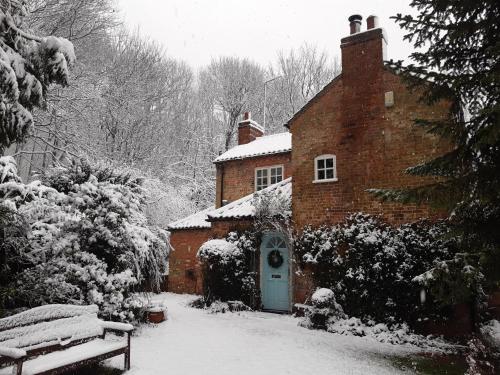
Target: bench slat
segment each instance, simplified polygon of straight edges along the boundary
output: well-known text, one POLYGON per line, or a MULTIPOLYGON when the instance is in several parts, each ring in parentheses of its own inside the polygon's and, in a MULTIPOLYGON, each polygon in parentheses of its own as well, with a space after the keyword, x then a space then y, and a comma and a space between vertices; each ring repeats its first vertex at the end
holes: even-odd
MULTIPOLYGON (((38 374, 42 373, 94 358, 107 354, 114 356, 120 354, 125 351, 127 345, 127 341, 110 341, 98 339, 64 350, 51 353, 23 362, 23 374, 30 375, 38 374)), ((0 368, 0 375, 12 375, 12 367, 0 368)))
POLYGON ((95 305, 82 306, 76 305, 70 305, 54 304, 52 305, 46 305, 37 307, 12 316, 0 319, 0 332, 18 327, 36 324, 42 322, 55 320, 59 319, 85 315, 95 315, 98 311, 98 307, 95 305))
POLYGON ((97 318, 97 315, 82 315, 50 321, 45 321, 34 325, 17 327, 12 329, 0 332, 0 345, 5 347, 18 348, 29 350, 37 349, 41 347, 57 344, 61 342, 62 346, 66 340, 78 340, 102 335, 104 331, 102 325, 102 321, 97 318))

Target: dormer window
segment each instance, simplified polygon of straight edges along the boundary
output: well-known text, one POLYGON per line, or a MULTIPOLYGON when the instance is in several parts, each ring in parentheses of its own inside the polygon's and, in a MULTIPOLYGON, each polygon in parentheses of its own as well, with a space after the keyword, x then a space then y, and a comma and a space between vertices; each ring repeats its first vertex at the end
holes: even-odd
POLYGON ((271 185, 283 181, 283 168, 282 164, 277 166, 266 167, 260 168, 256 168, 255 173, 255 190, 258 191, 263 189, 271 185))
POLYGON ((314 183, 317 183, 333 181, 337 181, 336 160, 336 155, 327 154, 325 155, 321 155, 315 158, 314 160, 315 176, 314 183))

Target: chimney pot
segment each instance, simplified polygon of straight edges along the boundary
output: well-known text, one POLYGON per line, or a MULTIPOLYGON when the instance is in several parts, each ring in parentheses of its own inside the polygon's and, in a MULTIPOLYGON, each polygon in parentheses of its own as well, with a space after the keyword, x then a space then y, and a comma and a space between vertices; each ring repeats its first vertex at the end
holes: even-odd
POLYGON ((361 31, 361 25, 362 17, 363 16, 355 14, 357 15, 351 15, 348 19, 348 20, 350 23, 350 35, 358 33, 361 31))
POLYGON ((379 26, 379 21, 378 17, 374 15, 370 15, 367 19, 367 28, 368 30, 376 28, 380 27, 379 26))
POLYGON ((251 119, 251 112, 244 112, 243 116, 243 120, 238 123, 238 145, 246 144, 253 141, 257 138, 263 136, 264 130, 259 124, 251 119))

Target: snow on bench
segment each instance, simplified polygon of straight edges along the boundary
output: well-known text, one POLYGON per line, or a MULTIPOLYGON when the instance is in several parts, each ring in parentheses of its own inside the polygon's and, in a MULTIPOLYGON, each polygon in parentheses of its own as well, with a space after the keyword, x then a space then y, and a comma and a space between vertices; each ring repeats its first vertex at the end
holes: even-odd
POLYGON ((100 361, 115 356, 125 354, 125 370, 130 368, 130 335, 134 327, 129 324, 103 321, 97 318, 97 306, 51 305, 47 305, 32 309, 10 317, 0 319, 0 375, 7 374, 50 374, 82 366, 88 363, 100 361), (116 341, 104 340, 106 331, 117 331, 127 333, 127 339, 116 341))

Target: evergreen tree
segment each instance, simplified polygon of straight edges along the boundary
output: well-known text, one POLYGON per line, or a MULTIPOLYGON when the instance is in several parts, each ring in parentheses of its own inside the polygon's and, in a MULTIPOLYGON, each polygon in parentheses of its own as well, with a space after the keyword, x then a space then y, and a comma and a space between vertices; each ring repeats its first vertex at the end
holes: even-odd
MULTIPOLYGON (((460 259, 455 259, 453 265, 441 265, 439 274, 455 286, 447 289, 452 299, 455 290, 464 298, 462 280, 480 280, 483 272, 488 287, 498 287, 500 252, 500 86, 500 3, 496 0, 413 0, 410 5, 419 12, 416 16, 398 14, 394 19, 407 33, 404 38, 413 43, 416 50, 411 56, 412 63, 407 65, 400 61, 389 61, 389 66, 397 71, 413 88, 418 87, 423 93, 421 100, 429 105, 443 100, 451 103, 449 118, 432 121, 417 118, 416 124, 425 128, 429 132, 449 141, 453 146, 448 153, 422 164, 410 168, 405 172, 418 176, 436 176, 434 182, 417 188, 396 190, 371 190, 378 196, 387 200, 424 203, 449 210, 451 220, 462 249, 460 259), (477 272, 480 277, 463 277, 469 272, 477 272)), ((471 281, 465 286, 476 290, 468 294, 469 300, 478 291, 476 283, 471 281)))
POLYGON ((59 84, 64 86, 68 84, 68 68, 74 63, 75 59, 73 46, 68 40, 51 36, 42 38, 31 34, 24 30, 24 19, 27 14, 26 5, 26 0, 0 0, 0 155, 2 155, 5 149, 15 142, 22 142, 28 134, 33 123, 33 118, 30 112, 34 107, 43 107, 49 85, 53 83, 59 84))

